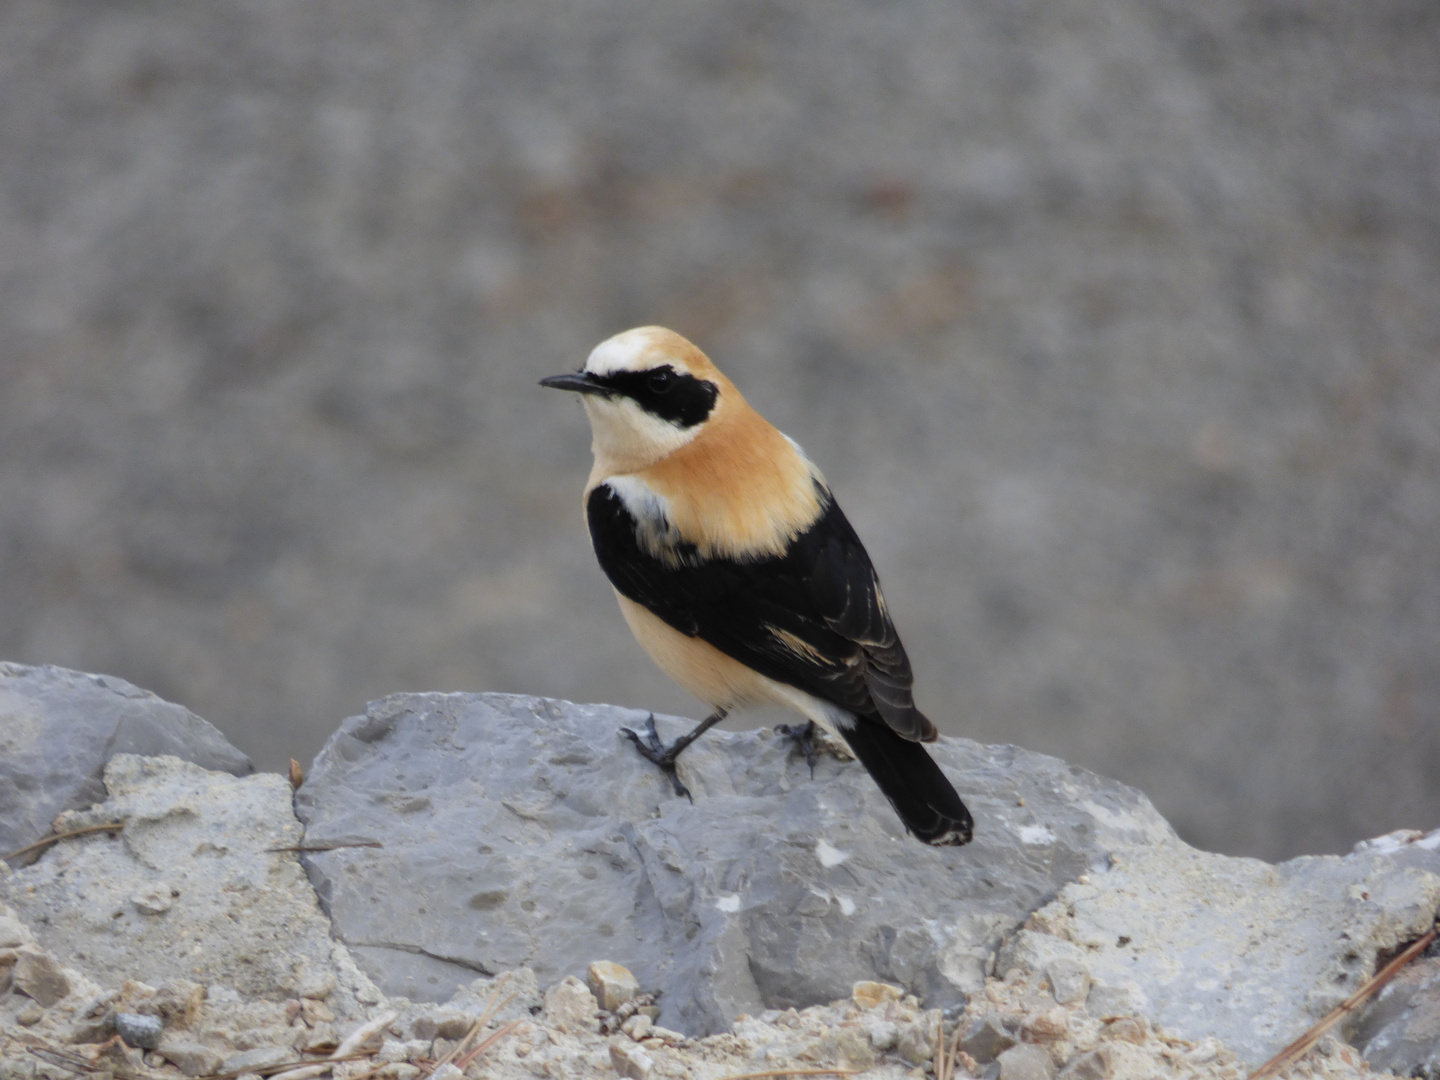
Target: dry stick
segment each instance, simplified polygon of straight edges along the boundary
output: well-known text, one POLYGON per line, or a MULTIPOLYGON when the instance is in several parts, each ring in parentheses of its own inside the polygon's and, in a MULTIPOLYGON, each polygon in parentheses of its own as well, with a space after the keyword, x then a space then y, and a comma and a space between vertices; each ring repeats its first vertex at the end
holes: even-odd
POLYGON ((1428 932, 1393 959, 1318 1023, 1252 1074, 1248 1080, 1262 1080, 1277 1073, 1303 1055, 1334 1025, 1392 979, 1403 966, 1428 947, 1437 937, 1437 927, 1433 926, 1428 932))
POLYGON ((125 823, 121 821, 89 826, 51 835, 33 843, 22 847, 0 857, 0 859, 8 860, 34 851, 43 849, 62 840, 74 837, 102 831, 109 831, 114 832, 123 830, 125 823))
POLYGON ((488 1048, 520 1026, 524 1021, 519 1018, 508 1023, 488 1036, 474 1048, 456 1061, 456 1066, 463 1071, 488 1048))
MULTIPOLYGON (((481 1015, 463 1039, 443 1058, 432 1065, 427 1075, 431 1075, 443 1065, 457 1057, 467 1044, 483 1027, 488 1025, 494 1015, 518 995, 515 991, 501 1000, 500 995, 511 976, 507 971, 500 979, 492 991, 486 1006, 481 1015)), ((457 1067, 463 1069, 482 1052, 516 1027, 521 1022, 517 1020, 493 1033, 457 1062, 457 1067)))
POLYGON ((451 1062, 479 1031, 482 1025, 482 1021, 477 1019, 459 1042, 438 1060, 427 1066, 419 1066, 425 1076, 431 1076, 443 1066, 451 1062))
POLYGON ((943 1015, 938 1030, 937 1047, 936 1080, 953 1080, 954 1073, 959 1053, 959 1044, 963 1029, 960 1018, 958 1017, 949 1049, 948 1056, 945 1051, 943 1033, 943 1015))

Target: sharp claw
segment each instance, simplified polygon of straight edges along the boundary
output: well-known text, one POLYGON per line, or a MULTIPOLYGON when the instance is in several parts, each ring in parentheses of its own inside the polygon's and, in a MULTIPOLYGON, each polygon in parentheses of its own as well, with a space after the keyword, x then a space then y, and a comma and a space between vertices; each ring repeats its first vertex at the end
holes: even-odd
POLYGON ((778 733, 786 735, 796 743, 798 749, 804 754, 812 781, 818 757, 814 739, 816 727, 814 721, 808 721, 804 726, 784 724, 777 725, 774 730, 778 733))
POLYGON ((676 765, 679 750, 683 748, 678 742, 667 749, 659 737, 652 714, 647 718, 643 735, 629 728, 620 728, 620 733, 629 738, 635 745, 638 752, 658 767, 669 777, 676 796, 683 796, 693 804, 693 797, 687 786, 680 781, 676 765))

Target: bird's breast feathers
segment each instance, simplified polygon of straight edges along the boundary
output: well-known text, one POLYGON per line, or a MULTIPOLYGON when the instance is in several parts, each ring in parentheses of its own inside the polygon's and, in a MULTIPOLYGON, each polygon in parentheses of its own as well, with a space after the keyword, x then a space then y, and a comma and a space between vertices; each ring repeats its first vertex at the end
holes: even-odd
POLYGON ((585 496, 602 484, 612 489, 636 522, 642 548, 667 563, 688 557, 745 560, 783 555, 793 540, 820 519, 829 496, 820 473, 794 442, 752 413, 729 418, 709 434, 646 468, 610 477, 593 475, 585 496))

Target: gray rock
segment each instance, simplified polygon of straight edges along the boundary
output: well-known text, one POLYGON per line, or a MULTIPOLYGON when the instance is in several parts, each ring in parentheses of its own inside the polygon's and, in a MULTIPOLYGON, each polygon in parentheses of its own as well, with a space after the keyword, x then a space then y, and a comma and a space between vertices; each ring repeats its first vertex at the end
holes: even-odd
POLYGON ((573 976, 567 976, 548 990, 544 996, 544 1012, 547 1023, 564 1031, 574 1032, 598 1030, 597 1012, 598 1005, 594 997, 580 980, 573 976))
MULTIPOLYGON (((1098 983, 1127 990, 1135 1012, 1185 1038, 1217 1037, 1252 1065, 1262 1063, 1353 992, 1375 969, 1377 957, 1424 933, 1440 910, 1440 853, 1409 850, 1403 860, 1364 849, 1346 857, 1307 857, 1276 865, 1201 852, 1175 842, 1116 852, 1108 869, 1066 886, 1009 940, 996 963, 1001 973, 1013 967, 1039 974, 1063 958, 1083 963, 1098 983)), ((1089 992, 1090 1012, 1111 1010, 1099 984, 1089 992)))
MULTIPOLYGON (((1440 945, 1432 945, 1424 956, 1411 963, 1361 1009, 1356 1020, 1352 1040, 1373 1068, 1433 1080, 1440 1077, 1440 945)), ((1354 853, 1386 855, 1396 865, 1440 872, 1435 854, 1440 851, 1440 828, 1426 835, 1417 830, 1403 830, 1357 844, 1354 853)))
POLYGON ((31 946, 22 946, 15 950, 15 960, 11 973, 12 983, 15 989, 25 994, 44 1007, 49 1007, 70 994, 70 981, 54 958, 47 953, 31 946))
MULTIPOLYGON (((625 964, 645 988, 661 989, 662 1023, 693 1033, 716 1031, 739 1013, 841 999, 859 979, 897 983, 934 1005, 956 1003, 979 986, 1002 937, 1056 890, 1124 846, 1174 841, 1174 834, 1142 795, 1115 782, 1023 750, 945 739, 931 749, 977 814, 976 842, 962 849, 933 850, 906 836, 894 813, 858 764, 822 757, 812 778, 789 741, 767 732, 712 732, 685 752, 680 769, 696 800, 675 799, 665 779, 617 731, 644 721, 643 712, 520 696, 418 694, 389 697, 344 723, 317 758, 295 802, 310 844, 378 839, 383 848, 351 847, 306 857, 312 880, 340 936, 386 992, 439 1001, 473 975, 528 964, 545 985, 601 956, 625 964)), ((689 727, 689 722, 663 717, 656 722, 667 740, 689 727)))
POLYGON ((998 1067, 998 1080, 1050 1080, 1055 1075, 1056 1069, 1049 1053, 1041 1047, 1030 1044, 1018 1044, 1000 1053, 996 1060, 998 1067))
POLYGON ((990 1013, 974 1022, 962 1036, 960 1047, 978 1062, 983 1064, 996 1060, 1000 1054, 1015 1046, 1018 1041, 1013 1031, 1007 1028, 994 1013, 990 1013))
POLYGON ((155 1049, 159 1047, 164 1025, 160 1017, 153 1015, 117 1012, 114 1017, 115 1030, 129 1046, 145 1049, 155 1049))
POLYGON ((1045 973, 1051 985, 1053 995, 1058 1003, 1066 1005, 1074 1004, 1086 999, 1091 986, 1090 974, 1083 964, 1077 960, 1066 958, 1055 961, 1047 967, 1045 973))
POLYGON ((1414 961, 1398 974, 1365 1009, 1357 1021, 1351 1040, 1373 1069, 1393 1072, 1401 1076, 1423 1077, 1429 1080, 1440 1078, 1440 949, 1431 949, 1436 955, 1414 961))
POLYGON ((166 1037, 162 1039, 158 1052, 183 1072, 186 1076, 193 1077, 206 1075, 220 1071, 224 1061, 222 1055, 210 1048, 191 1039, 166 1037))
POLYGON ((235 1072, 260 1070, 292 1060, 296 1057, 295 1050, 289 1046, 258 1047, 240 1052, 225 1059, 221 1068, 226 1072, 235 1072))
POLYGON ((187 979, 199 972, 248 996, 276 1000, 292 996, 310 969, 334 972, 341 982, 328 1001, 342 1014, 356 1010, 356 995, 370 985, 335 941, 293 852, 267 850, 298 843, 301 829, 292 812, 290 786, 280 775, 259 774, 238 778, 175 758, 114 755, 104 773, 110 799, 86 811, 71 811, 61 819, 68 828, 117 819, 126 824, 118 839, 81 837, 0 879, 0 896, 36 934, 43 949, 61 963, 82 967, 93 978, 113 986, 131 978, 166 987, 140 1011, 193 1015, 203 991, 187 979), (131 901, 138 891, 152 886, 163 873, 169 907, 151 914, 138 913, 131 901))
POLYGON ((169 754, 208 768, 243 776, 253 771, 249 758, 230 744, 218 730, 189 711, 115 677, 80 673, 57 667, 0 663, 0 854, 25 846, 50 833, 55 818, 61 811, 83 808, 106 797, 101 775, 107 762, 118 753, 149 755, 169 754))

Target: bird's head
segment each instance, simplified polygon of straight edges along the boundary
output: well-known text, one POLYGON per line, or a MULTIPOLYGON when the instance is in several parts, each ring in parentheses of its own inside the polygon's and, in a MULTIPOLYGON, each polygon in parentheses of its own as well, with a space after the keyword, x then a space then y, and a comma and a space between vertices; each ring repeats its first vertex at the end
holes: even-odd
POLYGON ((680 335, 660 327, 650 326, 628 330, 601 343, 592 351, 581 371, 546 377, 539 385, 581 393, 592 430, 596 457, 607 462, 615 472, 632 471, 656 462, 695 439, 720 410, 727 395, 737 395, 733 387, 698 348, 680 335))

